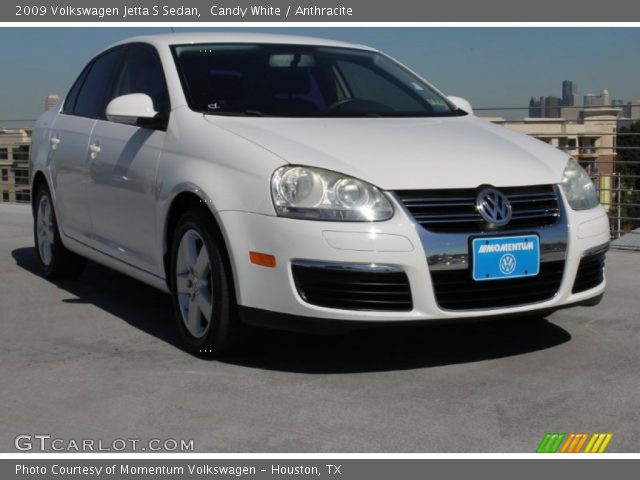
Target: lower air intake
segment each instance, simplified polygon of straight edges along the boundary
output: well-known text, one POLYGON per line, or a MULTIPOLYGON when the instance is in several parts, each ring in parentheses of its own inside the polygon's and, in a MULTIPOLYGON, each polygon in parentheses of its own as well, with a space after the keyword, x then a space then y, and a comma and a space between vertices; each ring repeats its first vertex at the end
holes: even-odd
POLYGON ((598 286, 604 281, 605 252, 601 252, 596 254, 583 257, 580 263, 572 291, 574 294, 588 290, 598 286))
POLYGON ((561 284, 565 262, 561 261, 541 263, 539 275, 532 277, 478 282, 473 280, 468 269, 454 270, 430 271, 437 302, 441 308, 453 310, 485 309, 516 306, 540 302, 551 299, 557 292, 561 284))
POLYGON ((302 299, 311 304, 328 308, 354 310, 381 311, 410 311, 413 307, 409 282, 405 272, 400 270, 368 269, 365 265, 358 269, 340 264, 333 265, 329 264, 318 265, 293 263, 292 268, 293 278, 298 292, 302 299))

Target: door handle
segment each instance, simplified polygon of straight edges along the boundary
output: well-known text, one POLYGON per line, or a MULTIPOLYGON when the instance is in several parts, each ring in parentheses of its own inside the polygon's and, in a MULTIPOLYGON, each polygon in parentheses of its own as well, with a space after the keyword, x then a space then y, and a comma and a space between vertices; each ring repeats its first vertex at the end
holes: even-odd
POLYGON ((60 143, 60 139, 58 136, 54 136, 50 138, 51 149, 54 150, 55 150, 58 144, 59 145, 60 143))
POLYGON ((96 142, 97 143, 92 144, 89 146, 90 156, 91 159, 95 159, 99 153, 100 153, 101 149, 100 145, 96 142))

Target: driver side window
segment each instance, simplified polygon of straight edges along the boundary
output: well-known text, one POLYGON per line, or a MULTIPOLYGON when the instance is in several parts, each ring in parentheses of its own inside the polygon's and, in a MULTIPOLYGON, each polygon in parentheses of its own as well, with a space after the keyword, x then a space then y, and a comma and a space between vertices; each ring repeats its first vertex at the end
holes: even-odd
POLYGON ((147 95, 152 99, 155 110, 162 114, 167 114, 169 110, 169 102, 166 84, 161 63, 154 48, 149 45, 131 45, 127 49, 125 58, 119 75, 115 83, 111 97, 115 98, 119 96, 135 93, 142 93, 147 95))

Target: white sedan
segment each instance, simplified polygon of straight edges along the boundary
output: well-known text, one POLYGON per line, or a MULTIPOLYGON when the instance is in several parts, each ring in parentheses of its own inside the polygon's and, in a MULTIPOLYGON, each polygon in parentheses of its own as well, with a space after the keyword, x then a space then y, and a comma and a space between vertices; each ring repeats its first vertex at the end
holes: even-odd
POLYGON ((374 48, 312 38, 244 33, 148 35, 123 41, 99 53, 81 73, 61 105, 40 116, 33 134, 32 181, 35 248, 45 276, 78 276, 87 257, 172 294, 178 328, 186 347, 197 353, 222 353, 238 343, 246 324, 297 330, 340 332, 373 324, 450 322, 480 318, 541 316, 571 305, 596 305, 605 290, 604 257, 609 242, 608 220, 587 174, 574 159, 542 142, 478 119, 464 99, 447 97, 410 70, 374 48))

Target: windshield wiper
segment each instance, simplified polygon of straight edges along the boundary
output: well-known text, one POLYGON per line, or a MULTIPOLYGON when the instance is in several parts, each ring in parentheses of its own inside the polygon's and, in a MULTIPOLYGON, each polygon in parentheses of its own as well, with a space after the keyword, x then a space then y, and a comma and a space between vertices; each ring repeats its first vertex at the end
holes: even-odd
POLYGON ((332 114, 322 115, 322 117, 327 118, 381 118, 385 116, 385 115, 379 113, 365 112, 355 112, 353 113, 346 113, 332 114))
POLYGON ((232 116, 256 116, 261 117, 265 115, 264 113, 258 110, 250 109, 239 111, 221 111, 223 110, 215 111, 203 111, 204 114, 209 115, 232 116))

